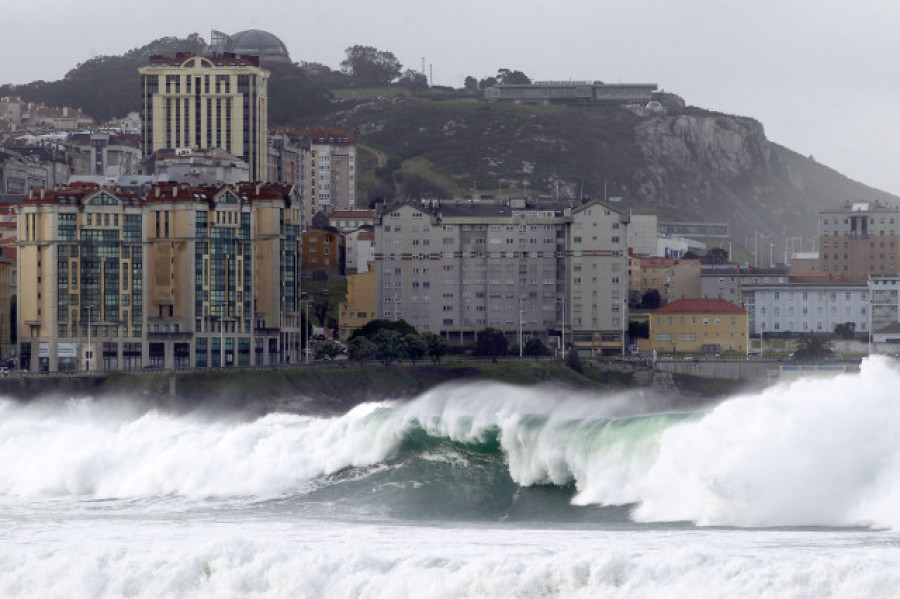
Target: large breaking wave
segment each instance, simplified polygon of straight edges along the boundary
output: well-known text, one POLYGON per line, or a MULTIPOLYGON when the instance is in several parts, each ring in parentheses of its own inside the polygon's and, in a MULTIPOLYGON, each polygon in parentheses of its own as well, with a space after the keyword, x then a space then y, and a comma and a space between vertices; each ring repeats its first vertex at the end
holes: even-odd
POLYGON ((87 400, 25 406, 0 401, 0 495, 12 502, 17 498, 247 497, 259 500, 293 497, 327 497, 335 502, 350 492, 373 499, 376 485, 386 503, 421 503, 421 487, 429 488, 428 500, 443 510, 449 505, 462 514, 468 507, 501 516, 523 486, 564 490, 565 501, 576 506, 629 505, 637 522, 690 521, 703 525, 764 526, 810 525, 900 527, 900 404, 896 395, 900 375, 890 358, 866 359, 860 374, 805 380, 730 399, 703 413, 641 414, 634 395, 592 397, 568 392, 487 384, 437 388, 409 403, 387 402, 362 405, 337 418, 274 414, 249 422, 117 409, 87 400))

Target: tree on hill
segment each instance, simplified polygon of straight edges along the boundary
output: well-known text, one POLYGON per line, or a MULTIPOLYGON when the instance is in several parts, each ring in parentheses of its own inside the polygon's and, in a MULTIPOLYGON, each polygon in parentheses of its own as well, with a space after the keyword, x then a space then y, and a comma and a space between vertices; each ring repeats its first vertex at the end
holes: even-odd
POLYGON ((429 88, 427 77, 422 73, 408 68, 399 79, 397 83, 402 86, 408 89, 412 95, 415 95, 418 91, 427 89, 429 88))
POLYGON ((464 88, 471 91, 474 91, 478 89, 478 81, 475 77, 471 76, 466 76, 464 80, 464 88))
POLYGON ((342 71, 351 77, 354 84, 360 87, 369 86, 381 86, 389 84, 400 75, 402 65, 392 52, 378 50, 371 46, 356 45, 346 49, 346 58, 341 63, 342 71))
POLYGON ((395 174, 395 180, 400 186, 400 190, 395 197, 417 200, 424 198, 434 198, 447 199, 453 197, 444 188, 424 177, 414 173, 408 174, 401 171, 395 174))
POLYGON ((26 101, 43 103, 52 107, 75 106, 100 123, 138 111, 140 107, 140 76, 137 69, 146 65, 152 55, 174 56, 178 52, 189 52, 193 54, 205 54, 208 47, 202 37, 195 33, 186 38, 166 37, 158 39, 142 47, 133 49, 120 56, 99 56, 79 64, 68 72, 63 79, 53 82, 38 81, 18 86, 3 86, 3 94, 19 96, 26 101))
POLYGON ((268 114, 269 124, 273 126, 298 126, 309 122, 329 109, 333 96, 330 91, 317 86, 311 82, 304 69, 294 64, 273 64, 266 67, 270 74, 268 85, 268 114))
POLYGON ((502 68, 498 70, 497 79, 498 83, 503 85, 512 84, 531 84, 531 79, 521 71, 502 68))
POLYGON ((478 89, 482 90, 497 85, 498 82, 496 78, 491 76, 483 78, 478 82, 478 89))

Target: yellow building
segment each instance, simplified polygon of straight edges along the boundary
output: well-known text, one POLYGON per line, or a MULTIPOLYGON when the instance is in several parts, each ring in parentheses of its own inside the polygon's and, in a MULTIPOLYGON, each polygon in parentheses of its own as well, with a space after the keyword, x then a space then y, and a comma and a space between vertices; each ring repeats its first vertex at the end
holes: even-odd
POLYGON ((661 352, 746 352, 748 340, 748 316, 745 310, 725 300, 719 299, 681 299, 650 312, 650 335, 651 349, 661 352))
POLYGON ((179 53, 173 58, 151 56, 149 65, 138 69, 141 76, 143 152, 145 156, 164 148, 219 148, 249 163, 251 180, 258 181, 267 177, 267 89, 268 71, 260 68, 258 57, 221 54, 205 57, 194 56, 188 53, 179 53))
POLYGON ((375 318, 376 297, 375 288, 376 279, 374 270, 347 276, 347 301, 340 304, 340 340, 347 341, 353 333, 375 318))
POLYGON ((300 347, 300 205, 289 188, 274 185, 198 186, 159 184, 143 197, 92 185, 31 191, 18 209, 18 270, 20 274, 18 322, 20 365, 29 371, 58 371, 247 366, 297 361, 300 347))

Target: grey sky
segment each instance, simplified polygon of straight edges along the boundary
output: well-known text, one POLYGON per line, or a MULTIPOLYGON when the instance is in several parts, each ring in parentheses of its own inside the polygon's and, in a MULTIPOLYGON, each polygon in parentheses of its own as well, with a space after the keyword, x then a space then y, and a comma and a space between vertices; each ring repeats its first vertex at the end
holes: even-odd
POLYGON ((599 79, 608 82, 654 82, 697 106, 756 118, 762 122, 769 138, 864 183, 900 195, 900 125, 895 115, 900 102, 900 71, 894 66, 900 49, 900 4, 885 1, 694 0, 678 3, 667 0, 452 0, 448 2, 409 0, 314 2, 291 0, 156 0, 151 3, 129 0, 32 0, 4 3, 0 32, 0 82, 20 83, 38 79, 56 80, 78 63, 97 55, 118 54, 161 37, 199 33, 208 41, 211 28, 229 33, 256 28, 272 32, 286 43, 294 61, 316 61, 337 68, 348 45, 363 44, 394 52, 406 68, 421 68, 422 58, 432 66, 435 84, 461 86, 465 75, 484 77, 502 67, 521 70, 534 79, 577 80, 599 79))

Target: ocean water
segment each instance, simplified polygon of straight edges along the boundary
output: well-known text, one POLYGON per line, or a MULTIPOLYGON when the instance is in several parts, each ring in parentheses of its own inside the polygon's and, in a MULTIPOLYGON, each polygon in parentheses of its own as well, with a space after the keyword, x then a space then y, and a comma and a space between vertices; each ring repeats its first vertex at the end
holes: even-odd
POLYGON ((900 597, 900 368, 891 358, 865 359, 860 373, 825 379, 807 379, 730 399, 693 413, 653 413, 638 392, 598 395, 551 388, 525 388, 487 384, 440 387, 412 400, 363 404, 341 415, 271 414, 254 420, 234 413, 171 415, 127 400, 55 399, 24 405, 0 399, 0 597, 373 597, 900 597))

